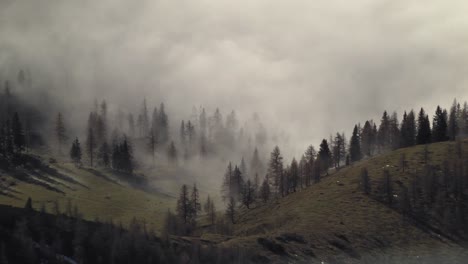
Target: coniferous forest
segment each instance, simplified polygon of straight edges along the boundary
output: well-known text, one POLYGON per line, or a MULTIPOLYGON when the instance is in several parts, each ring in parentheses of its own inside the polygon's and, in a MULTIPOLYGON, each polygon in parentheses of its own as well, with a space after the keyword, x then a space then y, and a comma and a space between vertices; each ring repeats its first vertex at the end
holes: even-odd
POLYGON ((462 42, 466 34, 462 4, 402 2, 357 3, 256 1, 181 3, 162 1, 60 3, 50 0, 40 3, 7 0, 0 4, 0 263, 386 263, 465 263, 468 256, 468 114, 465 49, 462 42))

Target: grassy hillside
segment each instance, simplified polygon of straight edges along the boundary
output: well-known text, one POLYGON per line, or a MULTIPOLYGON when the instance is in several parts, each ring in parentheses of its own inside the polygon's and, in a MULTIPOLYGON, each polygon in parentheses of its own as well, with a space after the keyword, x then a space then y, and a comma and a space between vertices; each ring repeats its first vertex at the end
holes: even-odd
MULTIPOLYGON (((0 204, 10 205, 18 207, 23 207, 28 197, 32 197, 34 209, 40 210, 43 205, 48 212, 55 212, 55 201, 58 201, 60 212, 66 212, 70 203, 73 207, 77 206, 79 211, 86 219, 91 220, 98 218, 102 220, 111 220, 117 223, 121 222, 125 225, 131 221, 133 217, 146 221, 149 227, 159 229, 162 223, 163 216, 167 209, 174 207, 176 189, 167 187, 164 179, 154 182, 127 180, 126 176, 113 174, 109 171, 89 168, 78 168, 74 164, 63 162, 34 165, 29 168, 20 169, 12 173, 1 173, 1 187, 0 204)), ((44 156, 42 160, 47 160, 44 156)))
MULTIPOLYGON (((407 263, 457 263, 467 252, 458 243, 447 237, 435 227, 423 225, 403 216, 396 210, 373 198, 363 194, 360 188, 360 172, 363 167, 368 169, 373 191, 377 192, 377 187, 383 176, 383 169, 389 170, 397 194, 399 187, 408 183, 413 177, 421 172, 424 162, 424 145, 403 149, 362 161, 324 177, 321 182, 284 198, 275 200, 267 204, 260 204, 254 209, 242 209, 234 226, 235 237, 222 243, 226 245, 239 245, 257 249, 263 257, 274 261, 291 260, 308 262, 313 261, 331 263, 348 263, 357 262, 384 263, 388 261, 392 264, 403 260, 407 263), (399 166, 401 154, 406 156, 407 168, 404 172, 399 166)), ((429 146, 429 162, 437 167, 455 150, 455 143, 436 143, 429 146)), ((463 141, 463 150, 468 154, 468 143, 463 141)), ((209 239, 209 235, 204 236, 209 239)))

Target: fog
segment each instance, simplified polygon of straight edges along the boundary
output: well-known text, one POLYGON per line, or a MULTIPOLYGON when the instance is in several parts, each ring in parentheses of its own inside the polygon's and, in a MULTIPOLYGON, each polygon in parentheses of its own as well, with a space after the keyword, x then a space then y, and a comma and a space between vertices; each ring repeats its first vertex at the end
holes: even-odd
MULTIPOLYGON (((466 1, 370 0, 345 1, 273 0, 242 0, 234 1, 212 0, 157 0, 153 1, 93 0, 70 1, 50 0, 36 1, 0 0, 0 81, 12 77, 21 67, 29 70, 38 89, 43 89, 60 99, 60 103, 86 116, 88 111, 79 111, 83 105, 91 106, 94 98, 106 99, 111 103, 110 108, 138 106, 144 96, 151 105, 164 101, 176 120, 189 115, 192 107, 202 105, 212 109, 219 106, 226 111, 234 109, 245 119, 257 111, 271 130, 284 135, 280 144, 297 157, 308 144, 318 145, 321 139, 337 131, 349 132, 354 124, 371 118, 378 120, 383 110, 396 111, 401 115, 404 109, 425 107, 431 115, 437 103, 447 107, 455 97, 463 100, 467 99, 468 63, 468 20, 465 13, 467 6, 466 1)), ((171 124, 177 128, 179 120, 171 124)))

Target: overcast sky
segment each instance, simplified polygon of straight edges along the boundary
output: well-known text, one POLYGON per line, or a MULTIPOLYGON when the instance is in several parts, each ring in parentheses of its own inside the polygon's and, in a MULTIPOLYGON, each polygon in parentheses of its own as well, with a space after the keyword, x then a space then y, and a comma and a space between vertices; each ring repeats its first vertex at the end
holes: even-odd
POLYGON ((292 147, 302 151, 309 142, 317 145, 322 138, 337 130, 349 132, 355 123, 370 118, 379 118, 383 110, 397 110, 400 116, 403 110, 423 106, 432 112, 436 103, 448 107, 455 96, 465 101, 468 91, 468 22, 466 1, 434 0, 340 0, 146 0, 142 1, 120 0, 81 0, 77 1, 47 0, 36 1, 0 0, 0 77, 10 76, 17 69, 5 66, 29 67, 36 78, 52 84, 46 88, 58 93, 67 102, 73 98, 75 105, 86 102, 95 97, 104 97, 116 102, 137 104, 145 96, 152 103, 166 102, 172 111, 189 113, 192 105, 220 106, 224 109, 237 109, 242 113, 258 112, 274 126, 283 124, 285 132, 290 135, 292 147))

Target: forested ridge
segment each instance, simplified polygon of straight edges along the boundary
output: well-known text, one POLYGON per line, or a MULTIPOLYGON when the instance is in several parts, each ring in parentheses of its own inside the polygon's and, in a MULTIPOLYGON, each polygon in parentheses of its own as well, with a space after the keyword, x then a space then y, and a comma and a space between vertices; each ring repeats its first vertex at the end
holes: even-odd
MULTIPOLYGON (((164 223, 161 230, 149 230, 139 218, 124 226, 113 222, 86 222, 79 213, 80 203, 69 207, 65 213, 56 206, 52 216, 45 207, 35 212, 32 205, 34 195, 26 202, 25 211, 4 207, 2 250, 0 260, 6 263, 13 262, 35 263, 40 260, 62 263, 126 263, 138 259, 138 263, 170 263, 195 259, 203 263, 214 263, 244 261, 272 261, 271 254, 281 256, 280 262, 290 258, 287 249, 263 236, 279 229, 283 225, 262 227, 262 232, 247 230, 250 215, 296 198, 298 193, 326 192, 332 178, 351 174, 349 188, 401 216, 405 222, 421 231, 439 235, 451 243, 464 247, 468 236, 468 186, 466 138, 468 134, 468 103, 460 104, 455 99, 448 111, 438 105, 431 119, 424 109, 404 112, 400 123, 397 113, 384 112, 380 121, 367 120, 354 126, 349 141, 342 131, 321 140, 317 149, 311 144, 298 159, 284 157, 279 144, 269 153, 266 149, 277 143, 257 113, 250 119, 241 121, 233 109, 224 117, 221 110, 217 108, 210 114, 202 107, 195 107, 186 120, 173 120, 164 103, 150 109, 144 98, 136 114, 113 107, 110 112, 107 100, 93 102, 86 122, 77 125, 75 118, 58 109, 41 110, 16 93, 14 87, 34 86, 22 70, 15 82, 5 81, 0 98, 2 109, 0 116, 0 168, 2 175, 8 175, 13 180, 2 179, 0 194, 14 199, 21 191, 14 186, 20 182, 36 185, 55 192, 67 194, 55 186, 62 181, 78 184, 75 178, 63 174, 56 164, 70 163, 78 169, 95 172, 96 176, 106 178, 98 171, 105 171, 141 189, 151 180, 146 174, 161 167, 194 169, 193 165, 207 161, 225 166, 225 170, 218 170, 219 166, 212 166, 220 183, 216 194, 204 192, 198 188, 204 182, 177 185, 178 196, 164 215, 157 215, 164 223), (241 237, 255 240, 253 247, 238 242, 241 237), (268 253, 253 254, 250 250, 260 247, 268 253), (387 159, 377 170, 371 162, 387 159), (16 248, 28 253, 21 255, 10 252, 16 248), (42 173, 53 175, 58 181, 42 177, 42 173)), ((275 240, 288 244, 287 239, 304 244, 308 244, 302 234, 294 233, 275 240)), ((319 260, 315 253, 307 255, 312 259, 319 260)), ((338 186, 346 186, 337 179, 338 186)), ((332 199, 327 206, 334 207, 332 199)), ((360 259, 357 253, 353 258, 360 259)))

